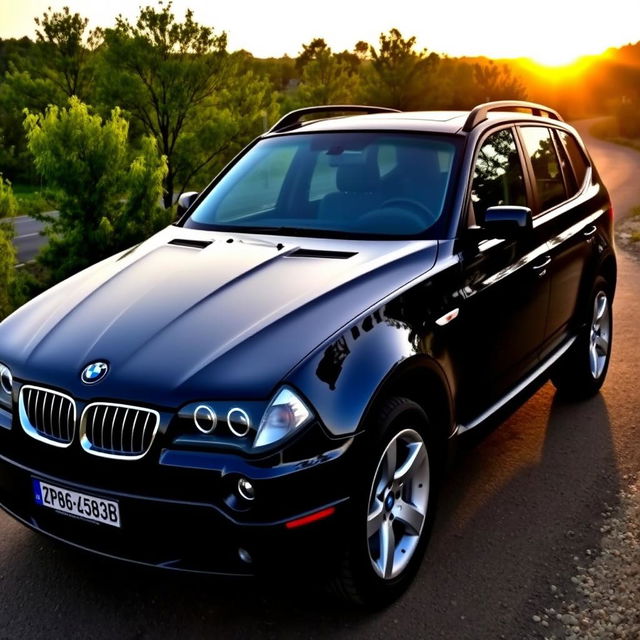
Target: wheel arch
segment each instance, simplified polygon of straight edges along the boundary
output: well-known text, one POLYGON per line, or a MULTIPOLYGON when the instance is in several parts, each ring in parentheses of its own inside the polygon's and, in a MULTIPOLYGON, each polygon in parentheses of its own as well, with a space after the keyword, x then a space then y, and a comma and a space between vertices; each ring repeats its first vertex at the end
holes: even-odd
POLYGON ((415 356, 397 366, 383 379, 373 395, 362 416, 359 431, 364 429, 372 414, 387 399, 393 397, 403 397, 412 400, 424 410, 434 430, 435 439, 440 455, 445 453, 449 439, 455 433, 454 404, 450 386, 446 376, 438 362, 426 356, 415 356))
POLYGON ((613 299, 615 293, 617 277, 617 263, 613 254, 608 254, 600 265, 596 275, 601 275, 611 287, 611 295, 613 299))

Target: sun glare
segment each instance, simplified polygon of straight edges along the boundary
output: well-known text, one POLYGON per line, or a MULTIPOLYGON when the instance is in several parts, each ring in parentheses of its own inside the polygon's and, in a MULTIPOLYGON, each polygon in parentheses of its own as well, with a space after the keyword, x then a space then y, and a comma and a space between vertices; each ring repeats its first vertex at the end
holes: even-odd
POLYGON ((533 51, 529 54, 529 58, 536 64, 550 68, 564 69, 579 66, 583 60, 599 55, 607 55, 593 50, 588 51, 583 42, 569 40, 565 41, 558 40, 551 43, 545 43, 545 46, 538 51, 533 51))
POLYGON ((593 63, 595 58, 604 57, 606 53, 595 55, 587 55, 577 56, 574 54, 563 56, 560 51, 549 55, 542 55, 520 60, 521 66, 539 77, 543 77, 548 81, 556 84, 579 76, 585 72, 593 63))
POLYGON ((573 51, 565 51, 561 49, 550 49, 533 56, 532 59, 539 64, 549 67, 563 67, 568 66, 575 62, 581 56, 573 51))

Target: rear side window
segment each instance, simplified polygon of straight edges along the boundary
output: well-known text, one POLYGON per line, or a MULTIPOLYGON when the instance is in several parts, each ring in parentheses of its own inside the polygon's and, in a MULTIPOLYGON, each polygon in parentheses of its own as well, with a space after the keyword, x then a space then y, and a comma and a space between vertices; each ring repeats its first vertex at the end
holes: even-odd
POLYGON ((580 188, 584 182, 588 167, 588 163, 583 153, 574 137, 566 132, 560 131, 559 136, 563 146, 569 157, 571 162, 578 186, 580 188))
POLYGON ((541 212, 551 208, 563 202, 567 197, 559 161, 549 129, 542 127, 521 127, 521 132, 525 147, 531 161, 541 212))
POLYGON ((510 129, 505 129, 489 136, 481 145, 476 161, 472 185, 471 198, 476 216, 481 221, 487 208, 499 205, 512 205, 527 206, 527 201, 523 170, 513 134, 510 129))

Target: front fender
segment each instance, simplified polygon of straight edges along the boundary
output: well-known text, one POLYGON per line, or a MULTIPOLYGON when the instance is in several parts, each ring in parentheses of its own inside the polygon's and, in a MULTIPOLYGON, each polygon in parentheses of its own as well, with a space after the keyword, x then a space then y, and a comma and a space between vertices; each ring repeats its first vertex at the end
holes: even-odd
POLYGON ((287 378, 290 383, 301 390, 315 408, 328 431, 337 438, 356 433, 378 393, 397 375, 403 375, 413 368, 429 369, 442 381, 443 387, 450 391, 451 365, 443 334, 447 331, 436 326, 429 311, 425 311, 424 287, 429 285, 423 285, 380 307, 351 325, 299 365, 287 378), (412 301, 423 303, 416 306, 412 301))

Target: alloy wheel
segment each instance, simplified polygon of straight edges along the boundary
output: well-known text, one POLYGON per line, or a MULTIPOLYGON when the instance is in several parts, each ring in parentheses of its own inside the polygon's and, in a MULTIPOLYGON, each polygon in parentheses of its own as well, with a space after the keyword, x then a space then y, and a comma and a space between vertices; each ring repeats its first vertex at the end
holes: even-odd
POLYGON ((426 444, 420 434, 413 429, 404 429, 395 435, 386 448, 378 464, 370 494, 367 521, 367 532, 369 556, 373 568, 377 575, 386 580, 394 579, 407 567, 418 545, 427 514, 430 485, 430 467, 426 444))
POLYGON ((594 379, 598 379, 602 374, 605 368, 609 353, 610 345, 610 308, 607 294, 603 291, 599 291, 594 300, 593 316, 591 325, 590 334, 589 352, 590 372, 594 379))

